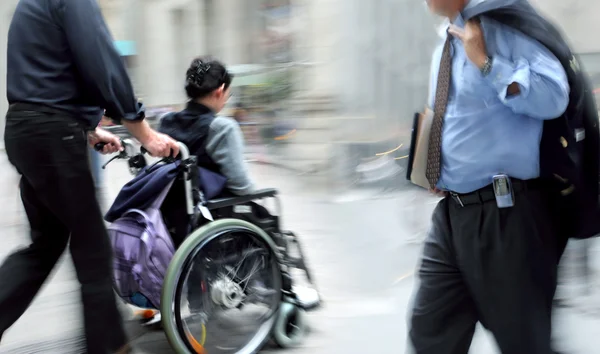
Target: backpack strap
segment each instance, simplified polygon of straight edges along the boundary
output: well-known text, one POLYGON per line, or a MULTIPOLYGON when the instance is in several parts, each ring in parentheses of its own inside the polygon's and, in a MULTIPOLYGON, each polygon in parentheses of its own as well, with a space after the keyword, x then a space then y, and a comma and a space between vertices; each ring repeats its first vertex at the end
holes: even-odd
MULTIPOLYGON (((145 232, 140 238, 141 241, 145 244, 146 244, 149 249, 152 249, 154 245, 154 239, 150 237, 149 236, 147 232, 145 232)), ((144 220, 151 220, 149 215, 145 212, 141 210, 137 209, 131 209, 127 211, 127 214, 137 214, 141 216, 144 220)), ((153 224, 152 227, 154 227, 153 224)))
MULTIPOLYGON (((142 266, 138 259, 130 266, 122 264, 117 264, 117 269, 127 272, 131 272, 131 274, 136 282, 141 282, 142 266)), ((140 240, 146 247, 147 251, 153 249, 154 245, 154 239, 151 237, 149 237, 149 232, 146 231, 141 235, 140 240)), ((129 209, 123 216, 131 216, 136 215, 140 216, 145 220, 151 220, 148 215, 148 214, 141 210, 137 209, 129 209)), ((153 225, 150 227, 154 227, 153 225)))

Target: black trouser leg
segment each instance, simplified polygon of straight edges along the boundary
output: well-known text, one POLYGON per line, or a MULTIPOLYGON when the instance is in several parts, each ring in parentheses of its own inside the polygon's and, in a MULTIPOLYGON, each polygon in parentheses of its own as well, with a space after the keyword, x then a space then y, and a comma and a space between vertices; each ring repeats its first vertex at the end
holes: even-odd
POLYGON ((498 210, 495 201, 461 208, 457 203, 451 203, 449 210, 458 262, 476 302, 481 321, 494 335, 502 352, 508 354, 515 353, 550 354, 552 301, 557 283, 556 245, 557 241, 548 206, 548 202, 543 190, 528 190, 515 195, 515 207, 498 210))
POLYGON ((551 320, 552 300, 556 285, 556 262, 557 252, 556 237, 547 207, 548 203, 542 190, 529 190, 516 195, 515 207, 498 210, 495 201, 462 207, 450 198, 442 201, 434 213, 434 226, 424 249, 424 259, 419 274, 421 279, 412 320, 411 339, 418 353, 457 354, 467 353, 471 335, 467 340, 463 334, 470 331, 475 321, 479 321, 494 334, 502 353, 550 354, 551 320))
POLYGON ((418 272, 419 280, 411 317, 409 337, 417 354, 467 354, 471 343, 477 321, 477 315, 474 303, 456 261, 448 217, 448 204, 453 201, 442 200, 434 210, 431 229, 424 245, 422 261, 418 272))
POLYGON ((0 268, 0 278, 2 282, 0 289, 0 334, 10 327, 26 310, 54 267, 57 261, 65 249, 69 238, 69 232, 63 224, 38 200, 32 187, 23 177, 20 183, 20 187, 23 204, 30 223, 32 245, 8 256, 0 268))
MULTIPOLYGON (((83 131, 67 117, 29 112, 8 113, 5 141, 9 159, 22 175, 23 199, 33 231, 40 230, 40 239, 56 253, 66 245, 66 233, 70 233, 70 248, 78 279, 81 285, 85 331, 89 354, 104 354, 112 352, 125 344, 126 340, 112 285, 112 250, 96 198, 94 185, 88 162, 87 147, 83 131)), ((11 306, 3 300, 20 294, 22 290, 13 285, 15 281, 3 279, 16 279, 33 284, 42 283, 58 256, 49 257, 40 252, 18 253, 10 258, 14 264, 20 264, 19 268, 14 268, 10 276, 0 270, 1 284, 8 284, 5 297, 0 299, 0 308, 11 306), (38 264, 45 264, 38 272, 28 272, 38 264)), ((16 315, 8 316, 5 311, 0 311, 0 319, 7 322, 16 315)), ((31 286, 30 293, 38 291, 31 286)))

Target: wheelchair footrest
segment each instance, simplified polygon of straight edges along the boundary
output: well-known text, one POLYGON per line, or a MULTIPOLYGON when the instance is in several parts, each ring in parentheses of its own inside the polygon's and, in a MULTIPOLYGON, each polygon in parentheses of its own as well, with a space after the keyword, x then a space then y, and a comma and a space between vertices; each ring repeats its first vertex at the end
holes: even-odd
POLYGON ((285 301, 293 304, 306 311, 310 311, 318 309, 322 306, 323 302, 319 293, 315 289, 310 290, 311 293, 307 294, 306 291, 308 289, 304 289, 299 293, 295 291, 301 289, 294 289, 290 292, 285 294, 285 301))

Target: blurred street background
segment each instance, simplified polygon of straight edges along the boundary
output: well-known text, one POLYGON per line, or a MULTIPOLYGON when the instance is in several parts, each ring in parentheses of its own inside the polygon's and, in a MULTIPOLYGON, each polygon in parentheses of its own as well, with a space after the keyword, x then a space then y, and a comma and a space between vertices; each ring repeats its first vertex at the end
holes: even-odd
MULTIPOLYGON (((430 15, 421 0, 98 0, 136 89, 147 108, 150 121, 156 122, 163 113, 181 108, 186 100, 183 88, 185 70, 194 57, 210 54, 226 63, 235 75, 233 95, 223 114, 236 118, 242 127, 247 145, 246 155, 259 186, 280 188, 282 194, 284 227, 300 234, 325 302, 323 309, 310 315, 310 333, 302 347, 285 352, 322 354, 351 353, 403 353, 406 345, 406 320, 421 244, 437 199, 406 181, 406 164, 414 113, 422 109, 427 98, 430 56, 437 41, 436 29, 437 19, 430 15)), ((563 260, 557 300, 555 333, 558 347, 571 354, 597 353, 600 334, 600 241, 595 240, 571 242, 563 260)), ((81 343, 81 325, 78 286, 67 254, 58 270, 30 309, 4 337, 0 353, 76 353, 81 343)), ((600 10, 600 2, 589 0, 530 0, 563 28, 596 87, 600 89, 600 23, 594 20, 600 10)), ((18 178, 5 156, 0 138, 0 260, 16 247, 28 244, 28 227, 18 194, 18 178)), ((104 171, 101 193, 106 208, 121 188, 130 178, 125 163, 117 162, 104 171)), ((162 332, 148 332, 135 341, 137 353, 171 353, 162 332)), ((0 51, 5 51, 8 26, 17 0, 0 1, 0 51)), ((471 352, 475 354, 498 353, 492 340, 484 330, 478 330, 471 352)), ((6 112, 5 55, 0 56, 0 112, 6 112)), ((0 137, 4 130, 4 116, 0 114, 0 137)), ((265 352, 279 352, 272 347, 265 352)))

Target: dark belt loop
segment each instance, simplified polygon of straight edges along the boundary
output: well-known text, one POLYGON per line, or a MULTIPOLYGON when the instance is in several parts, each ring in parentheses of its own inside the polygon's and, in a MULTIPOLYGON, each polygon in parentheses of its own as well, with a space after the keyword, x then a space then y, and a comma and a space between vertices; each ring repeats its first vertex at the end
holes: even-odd
POLYGON ((483 200, 481 189, 476 191, 478 199, 479 199, 479 203, 483 204, 484 202, 485 204, 484 198, 483 200))

